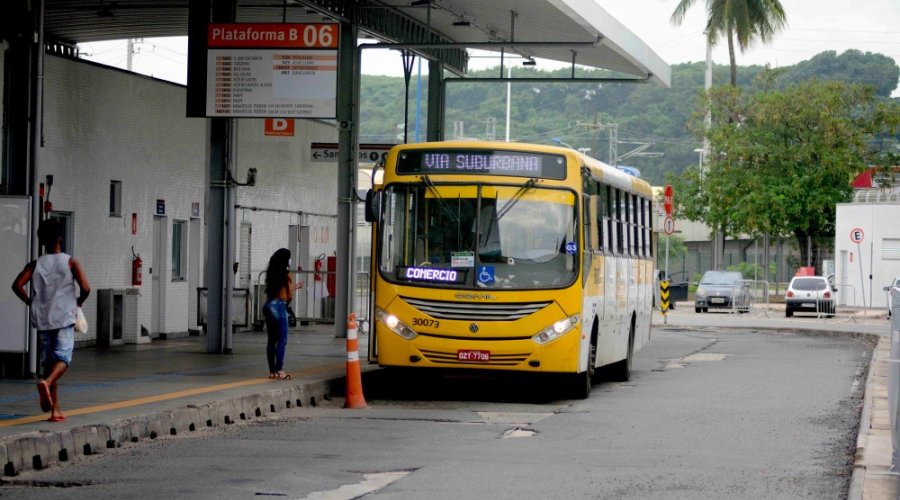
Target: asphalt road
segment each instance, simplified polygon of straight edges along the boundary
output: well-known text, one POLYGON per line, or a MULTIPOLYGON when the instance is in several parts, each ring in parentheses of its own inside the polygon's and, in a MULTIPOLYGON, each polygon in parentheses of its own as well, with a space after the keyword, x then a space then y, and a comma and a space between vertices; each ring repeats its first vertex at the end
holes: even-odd
POLYGON ((380 377, 379 385, 367 388, 369 409, 345 411, 337 399, 333 407, 299 408, 278 418, 196 433, 194 437, 160 438, 149 444, 129 445, 107 454, 82 458, 63 467, 25 473, 0 486, 0 496, 12 498, 257 498, 264 496, 296 498, 356 498, 363 494, 386 499, 531 498, 767 498, 846 498, 864 380, 871 344, 862 338, 699 328, 689 330, 655 327, 652 341, 636 356, 633 379, 626 383, 601 383, 586 401, 554 400, 553 382, 465 377, 430 379, 415 373, 380 377))

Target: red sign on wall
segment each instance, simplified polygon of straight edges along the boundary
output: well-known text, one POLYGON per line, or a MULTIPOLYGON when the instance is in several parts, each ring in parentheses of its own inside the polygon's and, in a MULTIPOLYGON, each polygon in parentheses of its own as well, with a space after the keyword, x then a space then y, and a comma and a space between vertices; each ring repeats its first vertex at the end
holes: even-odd
POLYGON ((264 122, 264 136, 271 136, 294 137, 294 119, 290 118, 266 118, 264 122))

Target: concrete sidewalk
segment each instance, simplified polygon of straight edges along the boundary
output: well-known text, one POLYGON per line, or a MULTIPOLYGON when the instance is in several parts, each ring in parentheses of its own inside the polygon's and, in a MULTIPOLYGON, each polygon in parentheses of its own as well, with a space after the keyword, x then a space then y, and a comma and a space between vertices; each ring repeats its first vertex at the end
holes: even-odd
MULTIPOLYGON (((292 329, 286 351, 285 370, 294 377, 290 380, 270 380, 265 356, 266 338, 265 332, 237 332, 233 340, 233 355, 206 354, 206 336, 152 341, 148 344, 119 346, 108 349, 84 348, 76 349, 71 367, 60 381, 59 398, 66 421, 50 423, 46 420, 49 414, 40 412, 35 380, 0 379, 0 459, 5 477, 15 475, 24 470, 45 468, 78 455, 100 453, 105 449, 159 436, 185 433, 205 427, 224 425, 273 413, 297 406, 315 406, 337 389, 342 391, 346 367, 346 338, 335 338, 335 325, 323 324, 292 329)), ((365 358, 367 340, 360 337, 360 355, 365 358)), ((363 360, 363 371, 370 369, 363 360)))

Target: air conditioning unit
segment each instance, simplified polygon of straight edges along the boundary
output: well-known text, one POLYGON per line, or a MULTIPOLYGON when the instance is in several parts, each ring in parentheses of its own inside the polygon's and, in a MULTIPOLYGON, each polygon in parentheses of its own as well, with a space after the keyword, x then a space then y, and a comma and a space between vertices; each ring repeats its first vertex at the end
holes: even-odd
POLYGON ((149 342, 149 337, 140 337, 138 327, 138 304, 139 290, 135 287, 125 289, 100 289, 97 293, 97 312, 96 339, 98 347, 108 347, 122 345, 126 343, 133 344, 149 342))

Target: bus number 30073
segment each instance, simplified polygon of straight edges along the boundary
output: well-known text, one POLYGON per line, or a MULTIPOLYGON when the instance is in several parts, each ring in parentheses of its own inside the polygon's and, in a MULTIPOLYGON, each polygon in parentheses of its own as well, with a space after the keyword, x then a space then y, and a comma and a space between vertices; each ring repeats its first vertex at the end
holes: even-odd
POLYGON ((424 318, 413 318, 412 321, 413 326, 421 326, 435 328, 439 328, 440 322, 436 320, 424 318))

